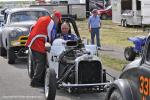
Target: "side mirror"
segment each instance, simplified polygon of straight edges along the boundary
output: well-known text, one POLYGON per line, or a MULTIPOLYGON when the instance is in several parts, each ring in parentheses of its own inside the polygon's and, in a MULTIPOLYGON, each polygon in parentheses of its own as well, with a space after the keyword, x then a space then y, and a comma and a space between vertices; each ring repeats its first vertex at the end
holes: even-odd
POLYGON ((50 52, 51 48, 51 44, 48 42, 46 42, 45 45, 46 51, 50 52))

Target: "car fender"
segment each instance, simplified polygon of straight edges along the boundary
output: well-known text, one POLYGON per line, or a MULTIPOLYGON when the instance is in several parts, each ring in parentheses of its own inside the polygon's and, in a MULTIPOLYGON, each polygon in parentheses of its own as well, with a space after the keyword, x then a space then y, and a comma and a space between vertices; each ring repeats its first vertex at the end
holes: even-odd
POLYGON ((106 97, 106 100, 109 100, 110 97, 112 92, 116 89, 118 89, 121 94, 123 98, 123 100, 136 100, 133 95, 129 81, 125 79, 118 79, 111 84, 106 97))
POLYGON ((2 34, 1 32, 2 38, 2 43, 5 49, 7 49, 7 48, 9 44, 8 40, 9 42, 9 33, 11 33, 12 29, 6 27, 2 29, 2 34), (7 43, 8 43, 8 44, 7 45, 7 43))

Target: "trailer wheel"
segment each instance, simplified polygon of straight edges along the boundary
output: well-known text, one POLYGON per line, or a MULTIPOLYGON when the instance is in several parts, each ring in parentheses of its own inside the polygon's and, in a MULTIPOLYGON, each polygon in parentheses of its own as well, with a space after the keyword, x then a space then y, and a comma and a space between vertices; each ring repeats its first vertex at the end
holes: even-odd
POLYGON ((122 18, 121 22, 121 26, 124 27, 124 20, 122 18))
POLYGON ((124 55, 125 59, 129 61, 133 61, 134 60, 136 56, 136 52, 134 52, 133 47, 129 46, 131 47, 126 47, 124 51, 124 55))
POLYGON ((122 97, 120 92, 116 89, 112 92, 112 93, 109 100, 123 100, 123 97, 122 97))
POLYGON ((56 80, 57 82, 56 75, 56 74, 54 70, 52 69, 47 68, 45 76, 45 84, 44 88, 45 90, 45 96, 46 100, 55 100, 57 86, 56 80))
POLYGON ((15 57, 16 59, 15 53, 13 49, 14 48, 10 48, 7 50, 7 54, 8 64, 14 64, 15 62, 15 57))
POLYGON ((127 21, 125 19, 124 22, 124 27, 128 27, 127 21))

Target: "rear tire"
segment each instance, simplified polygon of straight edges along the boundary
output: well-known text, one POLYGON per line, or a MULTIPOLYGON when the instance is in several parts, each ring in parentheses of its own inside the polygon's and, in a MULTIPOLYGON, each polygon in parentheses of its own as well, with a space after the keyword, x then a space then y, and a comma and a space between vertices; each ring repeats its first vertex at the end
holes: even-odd
POLYGON ((31 50, 29 50, 28 55, 28 62, 27 66, 29 78, 30 76, 31 80, 34 75, 34 65, 32 55, 31 50))
POLYGON ((56 74, 54 70, 52 69, 47 68, 45 78, 45 88, 44 86, 45 92, 45 96, 46 100, 55 100, 57 86, 56 80, 57 82, 56 75, 56 74))
POLYGON ((15 63, 15 59, 16 59, 15 53, 13 49, 14 48, 10 48, 7 50, 7 54, 8 64, 14 64, 15 63))
POLYGON ((7 55, 7 51, 4 49, 6 48, 0 47, 0 56, 6 56, 7 55))
POLYGON ((126 47, 124 51, 124 55, 125 59, 129 61, 133 61, 134 60, 136 56, 136 52, 134 52, 133 47, 129 46, 131 47, 126 47))
POLYGON ((123 97, 122 97, 120 92, 116 89, 116 90, 113 91, 111 95, 109 100, 123 100, 123 97))

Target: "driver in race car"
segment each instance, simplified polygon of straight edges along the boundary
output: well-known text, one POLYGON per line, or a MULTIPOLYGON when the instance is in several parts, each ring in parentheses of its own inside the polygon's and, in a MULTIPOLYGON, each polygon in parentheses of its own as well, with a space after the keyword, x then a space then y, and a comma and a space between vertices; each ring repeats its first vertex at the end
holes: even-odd
POLYGON ((72 40, 77 41, 78 39, 78 38, 75 34, 71 33, 71 28, 69 23, 65 22, 63 22, 61 26, 61 36, 60 37, 65 40, 72 40))

